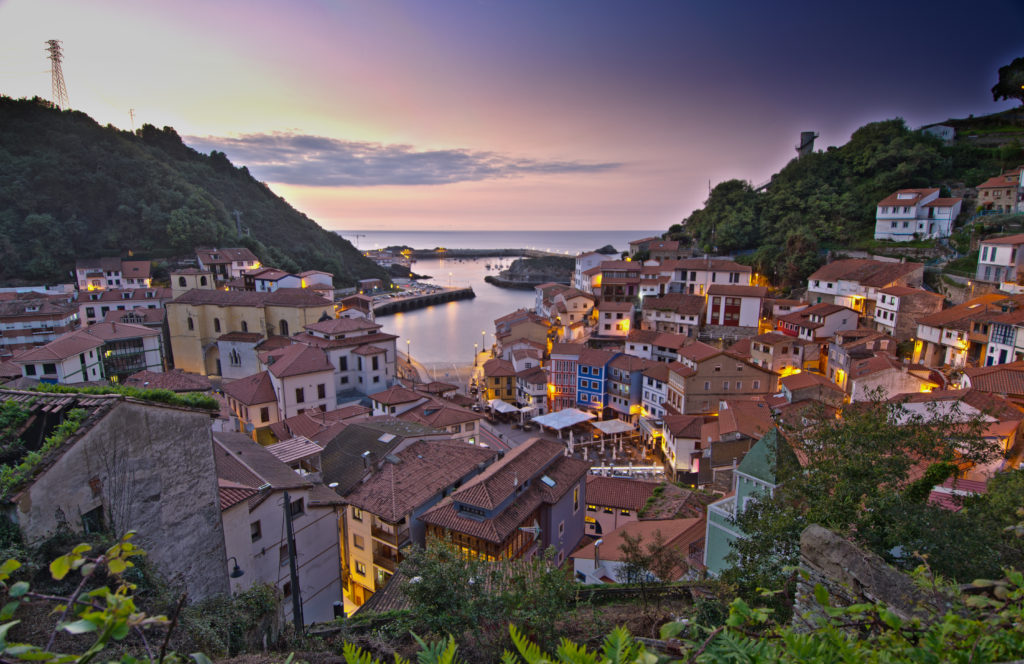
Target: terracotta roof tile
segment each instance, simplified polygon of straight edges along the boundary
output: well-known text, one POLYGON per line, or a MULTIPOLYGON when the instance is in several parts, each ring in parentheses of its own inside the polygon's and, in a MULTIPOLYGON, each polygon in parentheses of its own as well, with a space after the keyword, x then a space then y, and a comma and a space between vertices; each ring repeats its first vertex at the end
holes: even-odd
POLYGON ((333 371, 333 367, 322 350, 303 344, 295 344, 282 350, 268 369, 273 375, 279 378, 290 377, 320 372, 333 371))
POLYGON ((816 280, 830 282, 842 280, 856 282, 869 287, 884 287, 899 279, 908 275, 918 269, 923 269, 923 263, 903 262, 905 263, 880 261, 868 259, 841 259, 825 265, 808 277, 809 282, 816 280))
POLYGON ((653 495, 654 488, 659 486, 659 482, 650 482, 632 479, 607 477, 588 475, 586 481, 586 499, 588 504, 640 511, 645 506, 647 499, 653 495))
POLYGON ((223 384, 223 393, 245 405, 253 405, 276 402, 277 398, 268 372, 264 371, 259 373, 223 384))

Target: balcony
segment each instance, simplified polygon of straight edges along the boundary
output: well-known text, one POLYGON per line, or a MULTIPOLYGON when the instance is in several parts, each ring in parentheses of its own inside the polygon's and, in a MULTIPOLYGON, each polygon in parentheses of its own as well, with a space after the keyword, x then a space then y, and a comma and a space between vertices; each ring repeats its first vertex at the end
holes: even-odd
POLYGON ((378 520, 374 519, 371 525, 371 537, 397 549, 402 544, 409 539, 409 530, 407 526, 397 527, 378 520))
POLYGON ((395 572, 398 565, 401 561, 400 555, 396 550, 386 546, 375 544, 373 548, 373 564, 378 567, 386 570, 391 573, 395 572))

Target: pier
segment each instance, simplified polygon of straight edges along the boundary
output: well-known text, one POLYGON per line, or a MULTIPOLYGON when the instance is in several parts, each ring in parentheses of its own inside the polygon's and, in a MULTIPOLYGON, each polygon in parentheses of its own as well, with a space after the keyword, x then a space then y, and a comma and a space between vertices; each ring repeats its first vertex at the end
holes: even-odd
POLYGON ((375 316, 390 315, 395 313, 417 309, 452 301, 475 298, 475 293, 471 287, 465 288, 448 288, 425 294, 396 297, 374 301, 373 310, 375 316))
POLYGON ((408 253, 413 259, 422 258, 475 258, 498 257, 532 257, 557 256, 568 255, 533 249, 458 249, 436 248, 434 249, 413 249, 408 253))

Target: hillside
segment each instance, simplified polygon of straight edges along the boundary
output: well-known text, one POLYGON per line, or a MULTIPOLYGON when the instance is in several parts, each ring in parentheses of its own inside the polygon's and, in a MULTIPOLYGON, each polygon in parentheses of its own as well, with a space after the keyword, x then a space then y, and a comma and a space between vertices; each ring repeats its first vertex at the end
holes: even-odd
POLYGON ((350 243, 334 233, 326 231, 251 176, 245 167, 236 168, 223 153, 202 154, 184 145, 174 129, 145 125, 133 134, 109 125, 103 128, 83 112, 55 110, 44 100, 16 100, 0 96, 0 283, 66 281, 77 257, 124 255, 130 250, 139 259, 190 255, 195 246, 247 246, 266 264, 288 270, 319 269, 333 273, 337 285, 353 285, 358 278, 387 277, 386 273, 360 254, 350 243), (233 212, 237 210, 248 235, 238 236, 233 212))
MULTIPOLYGON (((1024 162, 1024 154, 1019 143, 995 148, 960 142, 946 147, 939 139, 907 128, 901 118, 872 123, 858 129, 848 143, 793 160, 772 178, 768 188, 756 192, 748 183, 735 179, 718 184, 712 191, 704 206, 669 232, 673 236, 692 236, 703 249, 725 253, 756 249, 749 262, 782 286, 799 284, 820 262, 819 251, 824 247, 840 249, 872 237, 877 202, 897 189, 916 187, 941 187, 945 196, 953 188, 972 187, 1008 168, 1024 162)), ((972 210, 966 204, 963 209, 969 214, 972 210)))

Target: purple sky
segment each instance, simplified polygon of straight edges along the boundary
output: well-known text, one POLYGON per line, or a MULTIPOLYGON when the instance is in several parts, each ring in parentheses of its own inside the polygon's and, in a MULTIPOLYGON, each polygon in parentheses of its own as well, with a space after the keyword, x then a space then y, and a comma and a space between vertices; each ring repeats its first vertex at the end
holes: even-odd
POLYGON ((1023 2, 722 2, 687 0, 378 0, 273 2, 256 0, 145 2, 122 0, 0 0, 0 92, 12 96, 51 95, 44 40, 63 39, 65 77, 72 106, 103 122, 130 129, 130 108, 137 124, 172 125, 197 150, 220 149, 324 226, 337 229, 661 229, 682 219, 706 199, 708 184, 735 177, 760 183, 790 160, 800 130, 820 131, 818 148, 841 144, 864 122, 900 116, 912 126, 1012 107, 990 99, 997 68, 1024 53, 1023 2))

